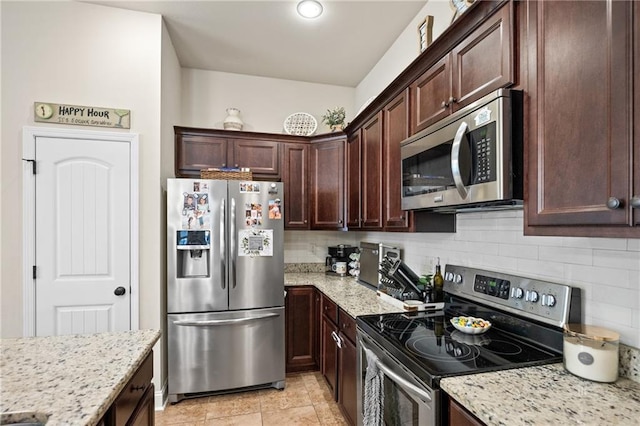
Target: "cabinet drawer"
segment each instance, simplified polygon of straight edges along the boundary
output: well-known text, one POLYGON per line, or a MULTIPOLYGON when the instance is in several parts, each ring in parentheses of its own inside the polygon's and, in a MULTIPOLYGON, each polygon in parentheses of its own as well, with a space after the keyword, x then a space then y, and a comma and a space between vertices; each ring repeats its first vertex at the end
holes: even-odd
POLYGON ((322 314, 335 324, 338 324, 338 309, 336 304, 323 294, 321 301, 321 310, 322 314))
POLYGON ((116 425, 122 425, 126 424, 145 394, 145 391, 150 387, 153 374, 153 352, 151 352, 143 362, 131 380, 129 381, 112 406, 112 420, 111 424, 116 425))
POLYGON ((341 309, 339 309, 339 321, 338 323, 340 332, 348 338, 351 342, 355 344, 356 340, 356 321, 349 315, 341 309))

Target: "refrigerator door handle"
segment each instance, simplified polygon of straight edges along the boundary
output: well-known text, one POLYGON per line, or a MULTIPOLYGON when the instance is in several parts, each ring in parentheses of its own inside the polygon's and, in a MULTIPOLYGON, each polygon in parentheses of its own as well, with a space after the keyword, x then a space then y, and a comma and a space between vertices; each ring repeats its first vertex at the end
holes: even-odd
POLYGON ((219 223, 220 235, 219 239, 220 241, 220 253, 221 275, 221 285, 222 289, 226 289, 226 250, 225 231, 226 209, 226 205, 224 197, 221 201, 220 214, 220 225, 219 223))
POLYGON ((273 313, 263 315, 254 317, 240 318, 231 319, 209 320, 200 320, 202 321, 194 320, 182 320, 174 321, 173 324, 180 326, 210 326, 231 325, 244 323, 253 321, 266 319, 280 316, 279 314, 273 313))
POLYGON ((234 198, 231 198, 230 213, 230 251, 229 255, 230 259, 230 284, 234 289, 236 286, 236 221, 236 203, 234 198))

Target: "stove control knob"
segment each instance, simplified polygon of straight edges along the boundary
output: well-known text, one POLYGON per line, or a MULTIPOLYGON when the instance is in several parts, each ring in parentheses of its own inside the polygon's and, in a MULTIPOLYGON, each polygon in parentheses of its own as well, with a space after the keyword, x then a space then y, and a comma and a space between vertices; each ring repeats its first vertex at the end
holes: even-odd
POLYGON ((454 274, 453 278, 453 282, 457 284, 461 284, 462 282, 462 276, 459 274, 454 274))
POLYGON ((530 301, 533 303, 536 303, 538 300, 539 296, 537 292, 535 291, 531 291, 530 297, 530 301))
POLYGON ((445 275, 445 280, 450 281, 454 280, 453 279, 453 273, 449 272, 446 272, 445 275))
POLYGON ((516 288, 514 293, 514 297, 517 299, 522 299, 524 294, 522 288, 516 288))
POLYGON ((555 296, 549 294, 548 296, 547 294, 547 306, 551 307, 555 306, 556 302, 555 296))

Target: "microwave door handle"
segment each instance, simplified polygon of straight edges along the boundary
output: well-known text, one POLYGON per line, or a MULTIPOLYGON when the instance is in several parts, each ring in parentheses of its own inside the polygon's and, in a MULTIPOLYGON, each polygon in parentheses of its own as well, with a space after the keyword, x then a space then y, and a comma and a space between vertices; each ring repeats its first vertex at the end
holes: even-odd
POLYGON ((467 189, 462 180, 460 168, 460 163, 459 159, 462 140, 466 138, 466 132, 468 128, 467 123, 463 121, 460 125, 455 135, 451 150, 451 168, 452 174, 456 188, 462 199, 466 199, 468 195, 467 189))
MULTIPOLYGON (((398 384, 405 389, 410 391, 421 398, 424 402, 431 402, 432 400, 431 396, 425 391, 414 385, 399 375, 390 368, 374 355, 376 362, 376 366, 386 375, 392 380, 398 384)), ((363 350, 368 354, 374 354, 361 340, 359 342, 363 350)))

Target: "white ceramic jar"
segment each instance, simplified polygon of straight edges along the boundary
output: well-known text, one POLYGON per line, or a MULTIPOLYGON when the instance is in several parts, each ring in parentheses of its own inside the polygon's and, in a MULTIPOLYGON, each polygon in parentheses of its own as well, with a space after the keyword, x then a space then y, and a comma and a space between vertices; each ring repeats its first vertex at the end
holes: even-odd
POLYGON ((577 376, 594 381, 607 383, 616 381, 618 377, 619 351, 619 333, 600 327, 580 324, 567 324, 564 331, 563 360, 565 369, 577 376))
POLYGON ((240 110, 236 108, 226 108, 227 116, 223 122, 223 126, 225 130, 243 130, 243 121, 239 118, 240 110))

